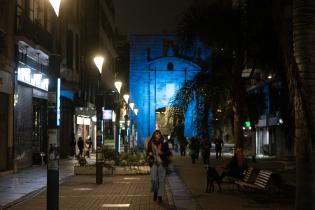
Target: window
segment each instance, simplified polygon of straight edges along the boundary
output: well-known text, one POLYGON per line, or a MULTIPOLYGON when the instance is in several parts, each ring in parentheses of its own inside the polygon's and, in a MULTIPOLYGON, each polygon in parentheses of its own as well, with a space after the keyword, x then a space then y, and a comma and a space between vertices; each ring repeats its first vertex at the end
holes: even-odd
POLYGON ((172 62, 169 62, 167 65, 167 69, 168 71, 172 71, 174 68, 174 66, 172 62))

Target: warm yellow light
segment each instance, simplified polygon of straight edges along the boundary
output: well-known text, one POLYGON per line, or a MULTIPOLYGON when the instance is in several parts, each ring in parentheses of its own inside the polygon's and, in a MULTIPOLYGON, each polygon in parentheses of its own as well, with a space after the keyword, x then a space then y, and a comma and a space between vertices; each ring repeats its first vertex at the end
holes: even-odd
POLYGON ((121 81, 117 81, 114 83, 116 90, 117 88, 117 90, 119 94, 122 86, 122 82, 121 81))
POLYGON ((132 110, 133 110, 135 105, 132 101, 129 105, 131 109, 132 110))
POLYGON ((129 98, 129 94, 125 94, 124 96, 123 94, 123 97, 126 103, 128 103, 129 98))
POLYGON ((49 1, 53 8, 57 16, 59 15, 59 11, 60 5, 61 0, 49 0, 49 1))
POLYGON ((94 62, 98 69, 100 73, 101 75, 102 73, 102 69, 104 61, 104 57, 102 56, 97 56, 95 57, 94 58, 94 62))

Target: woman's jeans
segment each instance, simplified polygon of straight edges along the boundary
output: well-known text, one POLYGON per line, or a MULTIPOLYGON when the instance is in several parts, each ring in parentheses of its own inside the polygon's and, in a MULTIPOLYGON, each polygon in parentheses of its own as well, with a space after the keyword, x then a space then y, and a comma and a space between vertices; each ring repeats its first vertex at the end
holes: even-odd
POLYGON ((165 189, 165 185, 166 169, 163 165, 157 165, 155 162, 151 168, 150 172, 152 185, 152 190, 153 192, 157 192, 157 195, 163 197, 165 189))

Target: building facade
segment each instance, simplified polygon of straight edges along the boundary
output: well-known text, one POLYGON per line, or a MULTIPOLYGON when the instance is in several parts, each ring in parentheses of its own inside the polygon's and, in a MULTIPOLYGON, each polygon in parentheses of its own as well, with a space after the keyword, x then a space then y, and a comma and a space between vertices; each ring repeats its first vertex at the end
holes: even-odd
MULTIPOLYGON (((167 129, 166 121, 161 120, 166 117, 166 111, 171 105, 170 103, 176 92, 186 80, 190 80, 202 69, 199 65, 200 61, 210 60, 211 50, 205 48, 200 44, 195 44, 193 48, 189 50, 181 50, 175 36, 169 35, 134 35, 129 37, 130 45, 130 71, 129 75, 130 93, 130 98, 140 110, 135 120, 137 126, 138 136, 138 145, 142 146, 155 129, 162 129, 165 135, 171 135, 172 131, 167 129)), ((190 137, 195 134, 192 117, 192 110, 189 110, 185 117, 185 127, 184 135, 190 137)))
POLYGON ((113 46, 113 39, 115 31, 113 21, 114 9, 111 1, 79 1, 73 0, 61 1, 59 16, 56 15, 49 1, 37 0, 18 0, 1 2, 0 13, 0 103, 0 171, 14 171, 18 169, 28 167, 34 164, 41 164, 47 154, 47 134, 49 95, 48 88, 51 75, 57 75, 61 82, 60 107, 60 156, 65 157, 74 153, 71 144, 73 135, 76 131, 76 118, 75 113, 76 107, 94 107, 98 74, 92 57, 97 52, 104 52, 107 62, 106 68, 112 72, 113 62, 116 56, 113 46), (56 72, 50 72, 50 57, 57 54, 61 61, 57 65, 56 72), (100 21, 95 21, 96 16, 100 21))

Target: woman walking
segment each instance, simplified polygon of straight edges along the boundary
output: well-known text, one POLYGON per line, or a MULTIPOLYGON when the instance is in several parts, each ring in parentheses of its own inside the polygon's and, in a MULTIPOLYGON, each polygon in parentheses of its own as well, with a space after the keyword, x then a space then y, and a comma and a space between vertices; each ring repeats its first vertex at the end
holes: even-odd
POLYGON ((162 197, 164 196, 165 186, 165 180, 167 168, 170 161, 170 159, 171 153, 167 142, 163 137, 163 136, 159 130, 155 130, 151 138, 148 143, 147 150, 147 155, 149 159, 153 159, 153 164, 151 167, 150 173, 151 177, 152 188, 151 188, 154 194, 153 199, 155 201, 158 199, 159 202, 162 202, 162 197))

